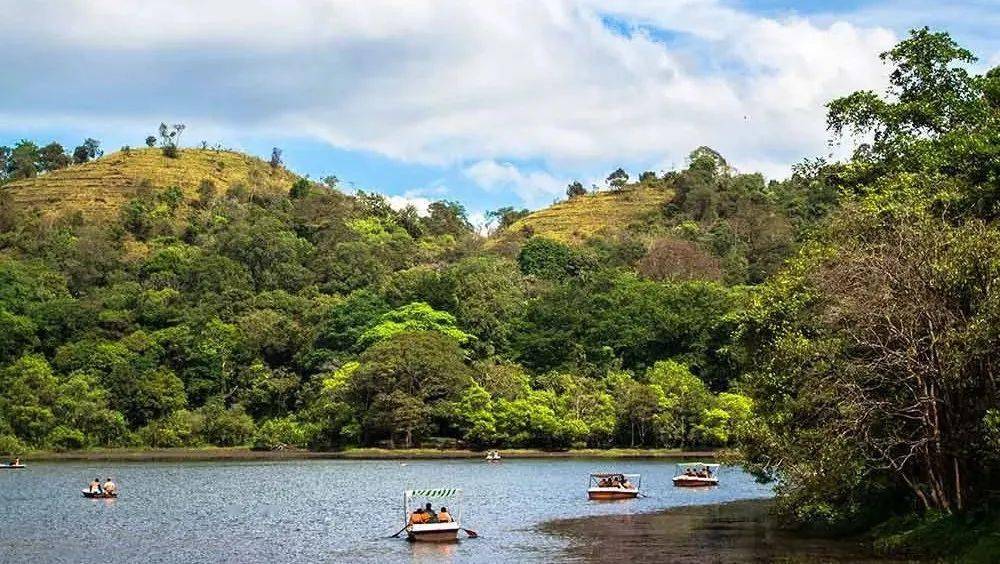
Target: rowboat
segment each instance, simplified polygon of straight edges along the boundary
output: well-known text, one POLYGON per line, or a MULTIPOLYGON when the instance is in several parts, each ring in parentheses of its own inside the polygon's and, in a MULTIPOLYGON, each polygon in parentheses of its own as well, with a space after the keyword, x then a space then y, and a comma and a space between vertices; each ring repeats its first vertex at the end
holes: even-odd
POLYGON ((118 497, 118 493, 93 492, 85 489, 81 491, 84 497, 88 498, 97 499, 112 499, 118 497))
POLYGON ((495 450, 492 450, 487 452, 485 459, 488 461, 500 461, 502 457, 499 451, 495 450))
POLYGON ((675 475, 672 480, 675 487, 704 487, 715 486, 719 485, 718 472, 721 464, 709 464, 698 462, 694 463, 680 463, 676 465, 675 475))
POLYGON ((415 542, 457 542, 460 529, 462 490, 457 488, 436 488, 432 489, 404 490, 403 507, 404 522, 408 540, 415 542), (411 523, 409 509, 414 501, 418 502, 420 507, 424 506, 423 502, 434 505, 429 500, 433 500, 442 507, 446 501, 450 508, 449 512, 453 520, 446 523, 411 523))
POLYGON ((641 483, 641 476, 637 474, 607 473, 591 473, 587 492, 589 500, 615 500, 636 498, 639 494, 639 490, 641 483))
POLYGON ((22 469, 26 467, 24 464, 0 464, 0 469, 22 469))

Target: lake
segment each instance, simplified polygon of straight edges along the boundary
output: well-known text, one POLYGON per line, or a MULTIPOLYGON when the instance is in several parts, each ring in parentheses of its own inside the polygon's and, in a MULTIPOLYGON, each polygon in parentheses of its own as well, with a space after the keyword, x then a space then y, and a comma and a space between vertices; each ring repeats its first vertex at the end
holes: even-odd
POLYGON ((67 562, 440 562, 477 562, 500 559, 522 562, 549 562, 564 556, 570 542, 563 536, 540 531, 539 525, 551 520, 607 514, 620 515, 649 512, 674 507, 770 497, 772 491, 736 467, 723 467, 720 472, 721 487, 705 490, 671 487, 675 460, 509 459, 496 464, 477 460, 309 460, 305 461, 133 463, 97 462, 34 463, 26 470, 0 471, 0 506, 5 520, 0 528, 0 561, 67 562), (410 487, 463 487, 462 526, 479 531, 480 538, 438 546, 385 538, 403 526, 402 491, 410 487), (585 498, 589 472, 616 471, 642 474, 642 491, 649 497, 615 502, 591 502, 585 498), (118 500, 89 500, 79 493, 93 477, 114 476, 122 492, 118 500))

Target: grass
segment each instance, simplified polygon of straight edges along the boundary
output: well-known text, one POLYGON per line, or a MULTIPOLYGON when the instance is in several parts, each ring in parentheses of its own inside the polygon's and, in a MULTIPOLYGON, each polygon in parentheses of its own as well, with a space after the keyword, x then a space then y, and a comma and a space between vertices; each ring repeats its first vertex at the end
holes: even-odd
POLYGON ((528 233, 543 236, 566 243, 580 243, 595 235, 612 235, 627 229, 645 225, 660 214, 663 205, 669 201, 673 194, 671 190, 657 186, 632 185, 621 192, 603 191, 569 199, 533 213, 516 222, 497 237, 491 244, 498 245, 528 233))
MULTIPOLYGON (((96 449, 63 452, 45 451, 34 451, 22 457, 26 462, 35 461, 161 461, 323 459, 440 459, 481 458, 485 456, 484 452, 467 450, 417 449, 399 449, 357 448, 338 451, 320 452, 301 449, 291 449, 279 451, 257 451, 242 447, 202 447, 198 448, 166 448, 162 449, 140 448, 96 449)), ((566 451, 546 451, 530 449, 510 449, 501 451, 505 458, 591 458, 614 459, 664 457, 685 457, 712 458, 714 453, 705 451, 693 452, 676 449, 586 449, 566 451)))
POLYGON ((274 193, 287 193, 297 176, 283 168, 272 169, 268 163, 258 158, 237 152, 194 149, 181 149, 179 158, 174 159, 163 156, 160 149, 132 149, 127 153, 119 151, 91 162, 44 174, 38 177, 9 183, 2 189, 9 191, 16 206, 36 209, 49 218, 66 215, 79 211, 88 216, 97 217, 116 214, 120 206, 136 195, 144 183, 157 190, 178 186, 189 203, 198 198, 197 189, 202 180, 212 180, 220 194, 233 184, 240 183, 274 193))

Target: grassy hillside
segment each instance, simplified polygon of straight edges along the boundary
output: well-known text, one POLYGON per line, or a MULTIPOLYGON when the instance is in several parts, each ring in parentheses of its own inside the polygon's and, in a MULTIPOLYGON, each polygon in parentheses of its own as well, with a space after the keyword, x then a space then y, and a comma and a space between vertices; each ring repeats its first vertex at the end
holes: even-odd
POLYGON ((258 158, 237 152, 194 149, 182 149, 177 159, 164 157, 159 149, 131 149, 128 153, 117 152, 94 161, 45 174, 35 178, 17 181, 4 186, 3 190, 10 192, 14 206, 39 210, 46 216, 56 216, 81 211, 86 215, 97 216, 115 214, 121 205, 136 195, 144 185, 159 189, 177 186, 183 191, 186 200, 191 201, 197 198, 197 187, 205 179, 213 181, 220 192, 224 192, 230 185, 241 183, 271 192, 286 193, 297 177, 283 168, 272 169, 268 163, 258 158))
POLYGON ((572 198, 535 212, 517 221, 492 241, 492 245, 500 245, 530 235, 538 235, 568 243, 579 243, 594 235, 612 235, 626 229, 644 226, 661 214, 663 206, 674 196, 671 190, 656 185, 634 184, 619 192, 603 191, 572 198))

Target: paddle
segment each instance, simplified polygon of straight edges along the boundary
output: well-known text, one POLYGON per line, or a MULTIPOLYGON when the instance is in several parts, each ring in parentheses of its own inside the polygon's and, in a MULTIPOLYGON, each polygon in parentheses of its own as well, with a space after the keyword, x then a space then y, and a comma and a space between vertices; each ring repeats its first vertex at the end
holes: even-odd
POLYGON ((386 538, 397 538, 400 534, 406 530, 409 525, 407 524, 401 529, 396 533, 386 538))
POLYGON ((463 531, 466 532, 469 538, 478 538, 478 533, 470 529, 462 528, 463 531))

